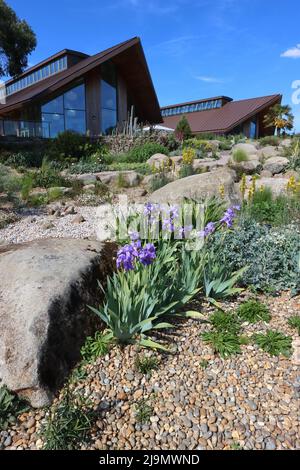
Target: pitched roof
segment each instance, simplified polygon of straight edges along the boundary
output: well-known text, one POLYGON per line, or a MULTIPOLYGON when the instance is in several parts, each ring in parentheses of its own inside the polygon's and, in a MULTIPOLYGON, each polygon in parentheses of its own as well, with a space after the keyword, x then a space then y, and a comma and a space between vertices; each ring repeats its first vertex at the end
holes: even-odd
MULTIPOLYGON (((190 113, 186 113, 191 129, 193 133, 202 132, 207 132, 224 133, 232 130, 241 123, 250 118, 264 109, 282 100, 282 95, 277 94, 268 96, 237 101, 230 101, 220 108, 204 111, 190 113)), ((164 124, 167 126, 175 129, 182 115, 164 117, 164 124)))
POLYGON ((0 105, 0 115, 6 113, 10 112, 23 106, 30 101, 37 99, 41 99, 45 96, 58 90, 73 81, 78 79, 91 70, 108 60, 113 59, 116 64, 120 66, 122 74, 129 82, 129 86, 133 89, 134 95, 140 105, 142 118, 144 114, 148 121, 152 123, 158 122, 162 122, 159 105, 151 77, 140 41, 138 37, 133 38, 118 44, 99 53, 92 56, 88 56, 69 68, 37 83, 8 96, 5 104, 0 105))

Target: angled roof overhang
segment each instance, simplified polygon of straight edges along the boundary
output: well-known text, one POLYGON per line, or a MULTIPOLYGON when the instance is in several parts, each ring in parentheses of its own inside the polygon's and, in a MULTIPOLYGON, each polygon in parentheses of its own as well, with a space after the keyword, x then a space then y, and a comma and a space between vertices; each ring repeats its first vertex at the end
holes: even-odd
POLYGON ((111 60, 117 65, 129 88, 131 89, 138 106, 140 119, 150 123, 162 122, 162 118, 158 101, 151 77, 140 40, 138 36, 92 56, 88 56, 75 65, 61 72, 7 97, 5 104, 0 105, 0 115, 4 115, 21 108, 37 100, 41 100, 67 86, 72 82, 78 80, 86 74, 106 61, 111 60))

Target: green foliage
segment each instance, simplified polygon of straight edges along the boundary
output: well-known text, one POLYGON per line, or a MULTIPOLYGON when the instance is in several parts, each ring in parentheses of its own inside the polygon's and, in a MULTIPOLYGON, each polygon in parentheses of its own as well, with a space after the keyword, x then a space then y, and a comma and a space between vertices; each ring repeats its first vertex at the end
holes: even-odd
POLYGON ((49 188, 47 193, 48 197, 48 202, 52 202, 62 198, 64 195, 63 190, 59 187, 51 187, 53 188, 49 188))
POLYGON ((91 155, 95 149, 95 146, 90 143, 87 137, 74 131, 70 130, 66 130, 66 131, 59 133, 57 137, 53 140, 51 148, 49 153, 51 157, 56 160, 71 159, 79 160, 81 157, 85 157, 91 155))
POLYGON ((184 178, 190 176, 191 176, 196 173, 195 172, 193 166, 193 164, 183 164, 180 169, 179 172, 179 178, 184 178))
POLYGON ((290 146, 284 148, 284 154, 283 152, 284 157, 288 158, 290 162, 289 167, 289 169, 293 170, 298 171, 300 170, 300 139, 298 138, 294 138, 290 146))
POLYGON ((279 137, 282 131, 289 130, 293 129, 294 123, 294 114, 293 116, 291 106, 287 105, 276 104, 270 108, 269 108, 268 112, 264 117, 264 125, 267 127, 275 128, 275 129, 279 137))
POLYGON ((216 353, 217 353, 223 358, 227 358, 235 354, 241 353, 239 337, 235 334, 231 332, 221 331, 209 331, 211 332, 206 332, 201 335, 204 342, 210 344, 216 353))
POLYGON ((7 429, 8 426, 14 424, 18 415, 28 411, 29 409, 28 404, 11 393, 9 391, 5 386, 1 386, 0 389, 0 431, 7 429))
POLYGON ((41 431, 41 436, 44 443, 44 450, 77 450, 79 444, 85 441, 92 426, 95 417, 95 413, 85 398, 74 393, 67 388, 63 393, 62 399, 51 407, 45 423, 41 431))
POLYGON ((86 341, 84 345, 81 349, 81 355, 84 361, 90 361, 95 359, 100 356, 107 354, 109 352, 112 342, 112 334, 105 332, 97 332, 93 337, 87 337, 86 341))
POLYGON ((157 349, 167 350, 163 346, 147 337, 150 331, 171 328, 171 324, 161 321, 167 315, 173 315, 177 312, 198 292, 203 274, 203 263, 198 252, 192 252, 181 250, 177 253, 177 244, 163 242, 157 253, 157 257, 154 263, 146 267, 139 265, 133 270, 127 272, 119 271, 108 278, 104 304, 97 309, 90 307, 93 312, 97 314, 113 334, 117 341, 124 344, 136 342, 142 346, 157 349))
POLYGON ((240 327, 240 323, 239 319, 236 315, 220 310, 216 310, 209 318, 209 322, 217 332, 229 332, 235 334, 239 333, 240 327))
POLYGON ((10 210, 8 211, 4 211, 0 209, 0 229, 2 229, 6 227, 8 225, 17 221, 18 221, 18 217, 15 213, 10 210))
POLYGON ((151 371, 158 369, 159 363, 159 361, 157 357, 153 356, 138 355, 136 358, 135 363, 135 368, 140 372, 145 375, 151 375, 151 371))
POLYGON ((107 170, 107 165, 101 162, 90 161, 88 160, 82 159, 77 163, 73 164, 69 167, 68 172, 71 174, 76 174, 95 173, 105 171, 107 170))
POLYGON ((129 185, 122 172, 119 172, 117 180, 117 184, 118 188, 125 188, 129 187, 129 185))
POLYGON ((60 175, 59 171, 53 168, 50 163, 46 160, 44 160, 41 168, 36 171, 31 173, 33 178, 33 187, 49 188, 54 187, 67 187, 71 186, 71 182, 64 177, 60 175))
POLYGON ((19 19, 13 9, 2 0, 0 2, 0 29, 1 33, 0 38, 0 76, 9 76, 13 77, 22 73, 27 66, 28 61, 27 57, 36 48, 36 37, 32 29, 24 19, 19 19))
POLYGON ((109 189, 107 185, 100 181, 98 181, 95 183, 95 187, 94 191, 95 195, 99 196, 100 197, 105 201, 109 198, 110 193, 109 189))
POLYGON ((228 271, 226 266, 224 266, 216 260, 212 263, 212 256, 210 253, 210 258, 204 270, 204 288, 205 296, 210 302, 214 303, 219 300, 228 298, 237 294, 243 290, 241 288, 235 287, 247 268, 244 267, 237 271, 232 273, 228 271))
POLYGON ((202 369, 206 369, 208 367, 209 363, 209 361, 204 359, 200 361, 200 366, 202 369))
POLYGON ((127 162, 138 163, 142 163, 146 162, 149 158, 155 154, 160 153, 165 155, 169 155, 169 151, 168 148, 160 144, 153 142, 148 142, 141 145, 133 147, 128 153, 126 158, 127 162))
POLYGON ((240 282, 245 286, 253 286, 254 290, 270 293, 296 287, 299 279, 298 264, 298 260, 300 241, 300 234, 296 227, 284 227, 276 229, 247 220, 242 219, 238 228, 234 231, 222 233, 217 233, 210 239, 209 247, 215 255, 221 265, 225 266, 228 273, 236 271, 245 266, 248 268, 242 275, 240 282))
POLYGON ((172 180, 165 172, 161 172, 156 174, 155 174, 151 180, 150 185, 150 191, 153 192, 172 182, 172 180))
POLYGON ((0 164, 0 193, 3 192, 12 193, 16 191, 21 190, 20 189, 22 185, 22 179, 14 174, 10 168, 0 164))
POLYGON ((242 149, 237 149, 233 152, 232 157, 233 161, 237 163, 242 163, 240 162, 248 161, 248 156, 246 152, 242 149))
POLYGON ((192 136, 192 132, 188 121, 186 117, 187 116, 182 116, 177 125, 175 131, 175 136, 178 140, 183 141, 191 137, 192 136))
POLYGON ((136 404, 135 409, 135 417, 137 422, 141 424, 146 424, 150 422, 150 417, 152 416, 153 412, 153 408, 149 403, 147 399, 142 399, 136 404))
POLYGON ((278 147, 280 143, 280 139, 276 136, 266 136, 264 137, 259 139, 259 142, 261 147, 268 146, 273 146, 278 147))
POLYGON ((24 177, 22 181, 21 194, 21 196, 22 200, 27 201, 28 201, 30 192, 32 190, 34 183, 33 173, 27 173, 24 177))
POLYGON ((282 225, 286 225, 294 221, 298 221, 300 217, 300 198, 296 195, 286 195, 282 194, 274 197, 270 188, 267 187, 254 193, 252 200, 244 204, 243 209, 243 213, 245 217, 248 217, 259 223, 265 223, 277 226, 282 225))
POLYGON ((259 333, 254 335, 254 339, 256 344, 262 349, 266 352, 273 356, 278 356, 281 354, 287 357, 291 356, 292 348, 292 337, 286 336, 280 332, 272 330, 268 330, 266 334, 259 333))
POLYGON ((27 168, 34 167, 39 167, 42 165, 43 157, 44 159, 43 153, 35 151, 30 151, 32 152, 26 151, 28 152, 22 152, 14 153, 9 156, 6 161, 5 164, 14 168, 18 168, 23 167, 27 168))
POLYGON ((243 321, 251 323, 255 323, 262 320, 263 321, 268 322, 271 320, 271 316, 269 310, 265 305, 258 301, 254 300, 250 300, 243 303, 239 306, 237 310, 237 314, 243 321))
POLYGON ((288 321, 289 326, 292 328, 297 329, 299 337, 300 335, 300 315, 295 315, 291 317, 290 317, 288 321))
POLYGON ((144 163, 138 163, 120 162, 116 161, 116 162, 110 164, 107 169, 111 171, 118 171, 135 170, 144 175, 151 174, 151 169, 148 164, 144 163))

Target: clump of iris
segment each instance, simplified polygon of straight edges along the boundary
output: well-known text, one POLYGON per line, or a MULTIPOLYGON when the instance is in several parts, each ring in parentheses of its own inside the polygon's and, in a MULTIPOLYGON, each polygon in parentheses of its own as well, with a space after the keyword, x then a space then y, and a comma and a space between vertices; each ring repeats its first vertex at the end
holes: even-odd
POLYGON ((118 250, 116 264, 118 269, 124 269, 125 271, 129 271, 134 269, 137 262, 139 262, 143 265, 146 266, 150 265, 156 257, 156 251, 155 246, 151 243, 147 243, 143 248, 138 232, 133 232, 130 234, 131 242, 125 245, 118 250))

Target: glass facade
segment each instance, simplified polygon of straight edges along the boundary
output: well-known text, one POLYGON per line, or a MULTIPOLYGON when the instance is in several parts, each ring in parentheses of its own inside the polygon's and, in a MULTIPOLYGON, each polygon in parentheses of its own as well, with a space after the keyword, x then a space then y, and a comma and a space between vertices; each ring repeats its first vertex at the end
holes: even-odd
POLYGON ((256 135, 257 131, 257 122, 256 118, 254 119, 250 122, 249 137, 249 138, 254 139, 258 136, 256 135))
POLYGON ((117 79, 116 68, 112 62, 107 62, 101 66, 100 100, 101 118, 101 132, 104 134, 108 134, 112 132, 115 128, 117 124, 117 79))
POLYGON ((42 122, 49 123, 50 137, 53 138, 65 130, 72 130, 82 134, 86 134, 86 124, 85 85, 82 83, 65 92, 65 93, 46 103, 41 107, 42 117, 42 122))
POLYGON ((67 67, 67 56, 65 56, 50 63, 27 75, 23 79, 18 80, 11 84, 6 86, 6 94, 10 95, 35 83, 56 73, 66 69, 67 67))
POLYGON ((202 102, 179 106, 177 107, 173 107, 162 109, 161 112, 162 116, 165 117, 176 115, 189 113, 203 111, 212 109, 221 108, 222 106, 222 100, 220 99, 218 100, 210 100, 202 102))

